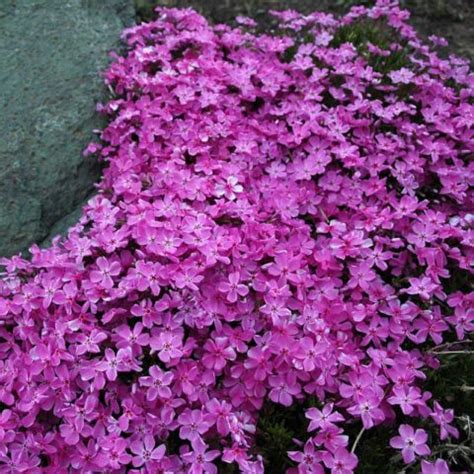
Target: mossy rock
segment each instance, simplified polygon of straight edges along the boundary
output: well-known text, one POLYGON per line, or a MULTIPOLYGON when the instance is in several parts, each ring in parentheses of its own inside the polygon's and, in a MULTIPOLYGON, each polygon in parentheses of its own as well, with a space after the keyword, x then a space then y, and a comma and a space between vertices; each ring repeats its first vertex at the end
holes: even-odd
POLYGON ((93 189, 93 183, 99 179, 101 169, 93 159, 85 159, 81 153, 93 136, 93 129, 104 127, 95 110, 95 104, 103 98, 105 91, 100 74, 109 62, 109 51, 120 47, 119 36, 124 27, 134 22, 133 0, 1 0, 0 5, 0 133, 0 256, 9 255, 25 250, 33 243, 45 239, 54 224, 81 204, 93 189))

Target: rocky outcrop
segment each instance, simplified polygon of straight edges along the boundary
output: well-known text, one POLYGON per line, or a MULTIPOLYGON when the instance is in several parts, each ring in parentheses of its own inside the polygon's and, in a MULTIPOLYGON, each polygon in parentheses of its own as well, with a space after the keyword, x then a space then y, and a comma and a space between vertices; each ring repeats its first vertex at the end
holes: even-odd
POLYGON ((78 207, 93 190, 93 183, 98 180, 100 169, 93 159, 83 157, 82 152, 92 138, 94 129, 103 127, 103 123, 95 111, 95 104, 103 98, 104 90, 100 73, 109 62, 108 52, 119 47, 119 36, 124 27, 134 22, 133 0, 0 0, 0 257, 27 249, 31 243, 43 240, 54 226, 78 207))

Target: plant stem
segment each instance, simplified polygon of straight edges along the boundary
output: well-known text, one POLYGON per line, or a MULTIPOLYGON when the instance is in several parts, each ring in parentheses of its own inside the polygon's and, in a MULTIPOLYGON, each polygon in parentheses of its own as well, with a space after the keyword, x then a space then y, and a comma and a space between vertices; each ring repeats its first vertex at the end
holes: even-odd
POLYGON ((438 345, 432 348, 431 348, 429 352, 435 352, 440 349, 449 348, 453 346, 455 346, 468 343, 469 344, 470 344, 474 343, 474 341, 470 339, 467 339, 467 340, 448 342, 438 345))
POLYGON ((432 352, 433 355, 444 355, 461 354, 474 354, 474 351, 463 350, 459 350, 457 351, 448 351, 432 352))
POLYGON ((351 449, 351 453, 354 453, 359 442, 365 430, 365 429, 363 426, 362 428, 358 434, 351 449))

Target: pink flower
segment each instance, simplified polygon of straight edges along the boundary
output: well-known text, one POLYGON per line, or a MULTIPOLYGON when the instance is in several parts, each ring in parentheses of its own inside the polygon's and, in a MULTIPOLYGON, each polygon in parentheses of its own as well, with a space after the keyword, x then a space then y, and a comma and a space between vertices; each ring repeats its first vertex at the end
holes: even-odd
POLYGON ((98 331, 94 329, 89 335, 80 334, 78 337, 78 341, 81 343, 77 346, 76 353, 77 355, 81 355, 88 352, 92 353, 96 353, 100 352, 99 344, 103 341, 108 337, 106 333, 98 331))
POLYGON ((333 404, 329 403, 322 408, 322 410, 313 407, 308 409, 305 414, 305 417, 311 421, 308 427, 308 431, 312 431, 318 429, 324 430, 331 426, 335 426, 335 423, 339 422, 344 421, 344 417, 336 411, 333 412, 333 404))
POLYGON ((435 401, 434 404, 434 409, 430 416, 439 427, 440 429, 440 439, 444 440, 451 436, 455 438, 459 438, 459 431, 455 427, 450 424, 454 419, 454 412, 452 409, 444 410, 440 404, 435 401))
POLYGON ((353 415, 359 415, 362 421, 364 428, 369 429, 383 421, 385 419, 385 415, 383 411, 379 407, 380 403, 380 399, 372 392, 368 391, 366 394, 362 395, 360 399, 357 404, 348 408, 348 412, 353 415))
POLYGON ((406 290, 408 294, 413 295, 418 295, 422 298, 426 300, 430 299, 433 293, 437 286, 429 277, 424 277, 420 278, 408 278, 411 286, 406 290))
POLYGON ((249 292, 247 285, 240 283, 240 272, 234 272, 230 274, 229 273, 228 282, 221 282, 218 287, 220 292, 225 293, 229 302, 234 303, 236 302, 239 296, 245 297, 249 292))
POLYGON ((205 367, 217 371, 221 371, 226 364, 227 360, 236 360, 236 351, 229 345, 229 341, 227 337, 217 337, 217 338, 209 340, 204 346, 205 353, 202 358, 202 362, 205 367))
POLYGON ((127 465, 131 461, 132 457, 126 451, 128 444, 126 440, 122 438, 112 435, 109 437, 104 439, 102 444, 101 444, 107 463, 111 468, 116 470, 121 468, 122 465, 127 465))
POLYGON ((130 449, 135 455, 132 459, 132 463, 134 467, 138 467, 145 466, 151 468, 152 463, 160 461, 163 457, 165 453, 166 448, 164 444, 162 444, 155 448, 155 441, 153 436, 147 435, 140 441, 135 441, 130 444, 130 449))
POLYGON ((193 451, 183 454, 184 461, 189 464, 189 468, 188 472, 191 474, 217 474, 217 467, 211 462, 220 455, 219 450, 212 450, 208 451, 208 445, 201 440, 199 438, 193 445, 193 451))
POLYGON ((389 444, 394 448, 402 450, 403 461, 407 464, 412 463, 415 459, 415 455, 422 456, 426 456, 431 452, 426 442, 428 438, 427 433, 421 429, 414 430, 410 425, 402 424, 399 428, 400 436, 392 437, 389 444))
POLYGON ((324 469, 320 463, 322 457, 322 453, 316 450, 313 443, 311 439, 305 443, 303 452, 299 451, 292 451, 288 452, 289 458, 298 463, 298 473, 305 474, 324 474, 324 469))
POLYGON ((465 333, 474 331, 474 308, 465 308, 462 306, 457 306, 455 310, 454 316, 447 317, 446 320, 452 324, 455 328, 457 336, 459 340, 463 340, 465 337, 465 333))
POLYGON ((448 464, 443 459, 438 459, 433 463, 423 460, 421 463, 421 469, 422 474, 450 474, 450 470, 448 464))
POLYGON ((176 333, 167 331, 161 331, 158 336, 153 336, 150 340, 150 345, 153 349, 158 351, 158 357, 162 362, 167 363, 174 359, 181 357, 183 353, 182 348, 182 340, 181 336, 176 333))
POLYGON ((90 278, 91 282, 101 285, 104 288, 109 289, 113 287, 114 283, 112 277, 120 274, 121 268, 120 263, 116 261, 111 262, 104 257, 99 257, 96 262, 98 270, 92 270, 90 274, 90 278))
POLYGON ((296 376, 292 371, 283 376, 281 375, 269 376, 269 384, 271 388, 269 395, 269 398, 276 403, 280 403, 285 406, 291 406, 294 397, 300 395, 301 391, 300 386, 297 382, 296 376))
POLYGON ((172 395, 171 389, 169 387, 175 375, 171 372, 165 372, 161 370, 158 366, 152 366, 149 370, 150 376, 140 377, 139 381, 141 385, 148 387, 147 394, 147 400, 154 401, 157 397, 164 398, 170 398, 172 395))
POLYGON ((338 474, 349 474, 353 473, 356 467, 358 462, 357 457, 353 454, 349 452, 343 447, 338 447, 333 454, 328 452, 323 453, 323 461, 327 468, 331 469, 331 473, 338 474))
POLYGON ((203 414, 202 411, 197 409, 193 410, 188 409, 178 416, 178 422, 181 426, 179 432, 181 439, 191 441, 194 447, 197 440, 201 440, 201 435, 207 432, 212 424, 212 418, 207 414, 203 414))
POLYGON ((299 348, 295 356, 296 360, 295 365, 298 369, 302 369, 308 372, 314 370, 317 366, 318 361, 318 357, 322 354, 327 351, 327 346, 323 343, 315 343, 311 338, 307 337, 303 337, 299 343, 299 348))
POLYGON ((216 187, 216 194, 219 198, 223 196, 230 200, 235 200, 238 194, 243 192, 243 186, 238 183, 238 178, 234 176, 229 176, 226 180, 225 184, 218 184, 216 187))
POLYGON ((97 369, 101 371, 105 371, 108 380, 112 381, 116 380, 117 376, 119 370, 123 369, 123 363, 124 357, 128 354, 121 348, 116 355, 113 350, 108 347, 105 351, 105 359, 97 365, 97 369))
POLYGON ((400 405, 402 412, 406 415, 411 414, 417 406, 424 405, 422 399, 420 390, 416 387, 406 387, 397 385, 393 387, 393 396, 387 399, 388 402, 393 405, 400 405))
POLYGON ((123 348, 137 346, 144 346, 148 345, 149 341, 149 335, 143 332, 143 324, 139 322, 134 326, 133 330, 127 325, 121 326, 115 330, 119 338, 119 342, 117 344, 117 348, 123 348))
MULTIPOLYGON (((76 224, 46 247, 31 246, 29 257, 0 258, 0 447, 0 472, 97 472, 216 473, 218 456, 244 474, 260 474, 280 468, 258 454, 257 423, 268 400, 296 410, 319 404, 305 412, 311 434, 287 454, 295 464, 287 473, 354 472, 357 462, 343 428, 361 423, 365 429, 394 422, 398 405, 403 416, 430 418, 438 427, 441 440, 458 435, 452 410, 442 408, 424 387, 428 371, 439 363, 426 342, 442 345, 456 337, 464 342, 474 327, 474 295, 467 281, 472 269, 474 237, 472 199, 473 78, 468 62, 455 56, 441 57, 418 37, 395 1, 381 0, 373 7, 356 8, 341 17, 315 12, 305 16, 295 11, 275 13, 279 35, 254 33, 252 20, 241 21, 245 28, 210 24, 194 10, 158 8, 155 20, 124 30, 127 54, 115 57, 104 77, 112 97, 97 108, 108 119, 99 141, 87 148, 106 164, 95 196, 89 200, 76 224), (385 49, 369 42, 366 56, 349 42, 337 45, 331 40, 357 23, 370 26, 374 21, 390 24, 394 41, 385 49), (410 50, 403 68, 382 74, 390 55, 400 53, 406 42, 410 50), (173 441, 167 453, 163 440, 173 441)), ((404 424, 392 442, 408 463, 429 452, 426 433, 404 424)), ((446 472, 446 463, 421 462, 421 471, 446 472)))
POLYGON ((193 291, 198 291, 199 289, 197 285, 199 283, 203 280, 204 276, 200 275, 198 270, 190 267, 183 267, 176 276, 175 280, 176 288, 181 289, 187 288, 193 291))
POLYGON ((271 354, 268 348, 254 347, 248 350, 247 356, 248 356, 244 363, 244 368, 251 370, 254 376, 255 380, 262 381, 266 379, 267 375, 272 372, 272 365, 270 360, 271 354))
POLYGON ((408 69, 404 67, 399 70, 390 72, 389 75, 392 80, 395 84, 401 83, 405 84, 409 84, 413 78, 414 77, 414 73, 408 69))
POLYGON ((227 435, 230 431, 230 426, 229 422, 232 409, 232 405, 224 401, 221 402, 215 398, 213 398, 206 403, 206 408, 212 420, 216 425, 217 430, 219 434, 223 436, 227 435))

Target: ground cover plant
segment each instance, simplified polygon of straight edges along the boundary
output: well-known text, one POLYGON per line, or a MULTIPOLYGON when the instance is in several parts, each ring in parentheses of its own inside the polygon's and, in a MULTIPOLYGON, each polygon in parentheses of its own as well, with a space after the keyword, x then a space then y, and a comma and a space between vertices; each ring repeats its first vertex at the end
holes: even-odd
MULTIPOLYGON (((382 448, 412 472, 437 473, 469 469, 469 447, 444 400, 434 398, 426 374, 439 367, 439 358, 470 350, 474 318, 471 278, 473 271, 473 76, 466 61, 453 56, 442 60, 431 46, 422 43, 395 2, 379 1, 374 8, 356 7, 340 19, 324 13, 273 12, 280 28, 271 35, 254 32, 254 21, 239 17, 240 27, 213 26, 193 10, 157 9, 155 20, 124 31, 128 54, 116 57, 105 77, 113 97, 99 108, 111 121, 86 154, 97 154, 106 166, 96 196, 89 201, 78 224, 48 249, 33 248, 31 261, 18 257, 1 260, 5 268, 0 285, 0 472, 95 472, 206 473, 227 472, 350 473, 358 468, 361 439, 382 428, 389 434, 382 448), (456 458, 446 455, 441 443, 458 446, 456 458)), ((444 45, 443 39, 432 36, 432 45, 444 45)))

